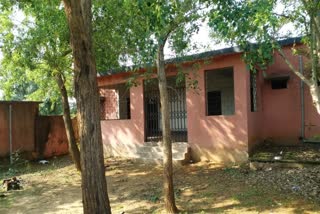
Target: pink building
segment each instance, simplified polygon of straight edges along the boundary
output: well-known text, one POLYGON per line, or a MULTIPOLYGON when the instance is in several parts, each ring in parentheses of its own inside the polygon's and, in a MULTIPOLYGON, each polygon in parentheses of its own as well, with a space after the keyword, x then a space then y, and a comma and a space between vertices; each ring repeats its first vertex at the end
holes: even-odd
MULTIPOLYGON (((267 140, 277 144, 291 144, 296 145, 302 143, 302 139, 313 137, 320 133, 320 118, 312 104, 308 87, 297 78, 278 54, 274 53, 274 63, 264 72, 250 73, 241 58, 241 51, 235 48, 229 48, 220 50, 193 55, 182 61, 177 65, 177 60, 168 61, 166 68, 168 78, 172 137, 174 154, 181 152, 181 147, 188 148, 194 160, 209 160, 217 162, 229 162, 246 161, 251 151, 259 144, 267 140), (176 75, 179 70, 188 74, 184 81, 176 85, 176 75), (197 89, 191 87, 195 79, 197 83, 197 89)), ((161 120, 159 95, 156 79, 138 79, 139 84, 135 87, 128 88, 124 85, 132 73, 128 72, 115 72, 108 75, 98 77, 101 100, 101 121, 104 147, 106 155, 133 157, 151 158, 157 148, 155 145, 161 140, 161 120)), ((289 39, 281 42, 284 50, 293 65, 299 69, 299 57, 291 54, 291 48, 295 39, 289 39)), ((141 68, 140 73, 145 72, 141 68)))

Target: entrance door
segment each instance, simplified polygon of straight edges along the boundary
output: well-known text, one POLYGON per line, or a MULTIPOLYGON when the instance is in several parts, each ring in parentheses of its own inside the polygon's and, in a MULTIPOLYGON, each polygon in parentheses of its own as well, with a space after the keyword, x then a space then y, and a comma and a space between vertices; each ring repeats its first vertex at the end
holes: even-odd
POLYGON ((156 141, 156 142, 161 140, 162 135, 160 127, 161 123, 160 118, 160 104, 159 99, 155 96, 150 96, 145 99, 145 117, 148 118, 145 122, 146 126, 146 131, 147 141, 156 141))
MULTIPOLYGON (((171 137, 173 142, 187 142, 187 121, 186 102, 186 97, 185 84, 176 86, 174 78, 168 78, 168 89, 169 107, 170 117, 171 137)), ((158 83, 156 79, 152 79, 144 82, 144 93, 145 127, 146 139, 144 139, 148 142, 157 142, 162 140, 161 116, 161 112, 160 97, 158 87, 158 83)))

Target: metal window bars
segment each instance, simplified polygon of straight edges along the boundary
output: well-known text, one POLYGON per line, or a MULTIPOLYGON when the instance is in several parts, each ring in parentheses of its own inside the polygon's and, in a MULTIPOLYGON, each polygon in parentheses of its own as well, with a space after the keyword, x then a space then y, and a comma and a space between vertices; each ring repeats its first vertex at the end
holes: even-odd
MULTIPOLYGON (((171 138, 172 142, 187 142, 187 122, 186 99, 186 89, 184 84, 176 85, 174 79, 175 78, 168 78, 168 90, 169 106, 170 116, 171 138)), ((145 122, 145 138, 146 142, 157 142, 162 140, 161 113, 160 96, 156 79, 144 81, 144 100, 145 122)))

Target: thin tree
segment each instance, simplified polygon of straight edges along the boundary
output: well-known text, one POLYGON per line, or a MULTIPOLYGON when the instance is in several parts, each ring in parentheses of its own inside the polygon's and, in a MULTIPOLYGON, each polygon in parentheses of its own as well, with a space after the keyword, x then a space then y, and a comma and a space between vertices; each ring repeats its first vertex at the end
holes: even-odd
POLYGON ((76 140, 75 134, 71 117, 71 115, 68 97, 67 90, 65 86, 65 79, 61 73, 57 73, 55 76, 58 87, 59 87, 62 99, 63 109, 63 118, 66 130, 66 132, 68 140, 69 153, 70 153, 73 160, 78 171, 81 171, 80 154, 79 148, 78 148, 76 140))
POLYGON ((41 6, 38 2, 21 1, 12 3, 5 6, 4 11, 8 11, 12 14, 16 11, 22 12, 25 17, 20 23, 15 24, 10 15, 3 18, 0 22, 8 24, 1 26, 6 35, 1 38, 3 54, 3 59, 1 64, 4 69, 1 75, 6 86, 5 97, 10 98, 14 96, 15 90, 9 90, 17 85, 30 83, 25 85, 34 85, 33 90, 22 91, 19 99, 47 100, 55 106, 63 106, 63 108, 53 108, 53 112, 51 105, 43 105, 40 110, 44 114, 52 113, 59 114, 62 112, 68 140, 69 151, 77 169, 81 171, 80 160, 80 153, 76 141, 71 118, 68 100, 68 94, 72 91, 69 83, 72 77, 71 68, 71 62, 69 41, 66 39, 68 35, 68 31, 63 10, 55 11, 59 1, 52 1, 41 6), (23 31, 23 35, 13 34, 14 31, 20 32, 23 31), (46 13, 51 14, 49 17, 46 13), (20 76, 20 78, 15 77, 20 76))
POLYGON ((170 119, 168 93, 168 89, 165 69, 164 48, 169 39, 172 45, 178 53, 182 54, 183 50, 187 48, 187 44, 193 32, 197 30, 198 25, 194 23, 199 17, 199 6, 198 1, 191 0, 175 1, 158 0, 156 1, 125 1, 130 5, 127 9, 131 11, 132 17, 139 19, 143 22, 138 29, 132 28, 131 31, 136 33, 135 35, 137 43, 142 53, 138 53, 139 55, 146 54, 146 59, 156 63, 158 84, 160 94, 161 112, 161 117, 163 156, 163 185, 165 209, 167 213, 179 213, 175 202, 173 178, 172 144, 171 136, 170 119), (141 31, 141 26, 145 28, 141 31))

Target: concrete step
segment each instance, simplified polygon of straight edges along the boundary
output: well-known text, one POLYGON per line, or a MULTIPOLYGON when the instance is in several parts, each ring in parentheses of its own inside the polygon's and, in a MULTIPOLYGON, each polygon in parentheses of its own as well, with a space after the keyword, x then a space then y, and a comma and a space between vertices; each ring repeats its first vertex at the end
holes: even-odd
MULTIPOLYGON (((144 146, 140 147, 137 152, 137 154, 138 158, 148 160, 156 160, 157 162, 161 162, 162 160, 163 155, 163 151, 161 143, 151 143, 147 142, 144 146)), ((189 143, 172 143, 172 151, 173 161, 176 163, 185 164, 189 162, 191 156, 190 152, 190 148, 188 144, 189 143)))

